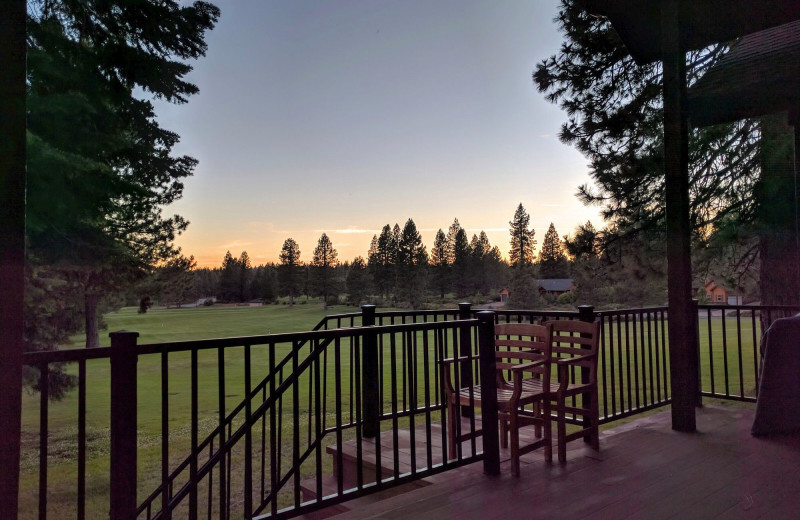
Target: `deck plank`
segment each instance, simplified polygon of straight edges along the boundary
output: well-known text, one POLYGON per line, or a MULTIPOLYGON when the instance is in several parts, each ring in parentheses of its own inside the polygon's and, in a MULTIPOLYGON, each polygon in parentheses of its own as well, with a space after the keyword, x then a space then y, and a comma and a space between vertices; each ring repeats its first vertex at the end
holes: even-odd
POLYGON ((749 431, 753 416, 753 408, 712 405, 697 410, 698 433, 677 433, 670 428, 668 412, 660 413, 602 433, 600 454, 583 448, 579 442, 571 443, 566 466, 545 463, 539 451, 523 456, 520 478, 511 477, 507 460, 501 464, 502 474, 493 478, 482 475, 482 463, 472 464, 425 479, 430 485, 368 504, 358 499, 347 503, 349 511, 333 518, 364 519, 390 519, 413 518, 417 520, 455 518, 460 520, 479 519, 535 518, 600 520, 609 519, 705 519, 736 520, 763 518, 800 518, 800 436, 763 439, 750 436, 749 431))

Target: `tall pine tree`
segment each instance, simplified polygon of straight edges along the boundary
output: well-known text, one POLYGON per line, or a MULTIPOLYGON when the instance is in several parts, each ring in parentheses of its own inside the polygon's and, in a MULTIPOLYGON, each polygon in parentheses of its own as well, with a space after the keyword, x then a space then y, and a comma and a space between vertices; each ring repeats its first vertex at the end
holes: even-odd
POLYGON ((515 268, 521 268, 530 265, 533 261, 536 241, 534 239, 534 232, 533 228, 528 229, 530 222, 530 216, 520 202, 512 219, 509 223, 509 230, 511 237, 510 243, 511 247, 509 255, 511 266, 515 268))
POLYGON ((539 257, 539 271, 541 278, 548 279, 568 277, 568 262, 562 244, 562 242, 552 222, 550 225, 543 239, 539 257))
POLYGON ((337 252, 333 247, 331 241, 325 232, 320 237, 317 245, 314 250, 311 265, 318 293, 323 297, 323 306, 326 311, 328 307, 328 299, 332 289, 333 276, 334 268, 338 265, 337 252))
POLYGON ((279 282, 282 294, 289 296, 289 304, 294 306, 294 297, 303 283, 300 257, 301 253, 297 242, 291 238, 287 238, 283 245, 279 256, 280 264, 278 272, 279 282))
POLYGON ((171 155, 179 135, 159 127, 150 98, 155 97, 173 103, 184 103, 199 90, 184 78, 192 68, 185 61, 198 58, 206 53, 205 33, 217 22, 220 10, 205 1, 183 6, 175 1, 52 0, 28 2, 27 105, 28 154, 27 225, 30 264, 58 265, 64 279, 79 279, 83 295, 87 347, 99 346, 97 309, 102 297, 178 253, 172 241, 188 224, 181 216, 163 216, 162 209, 182 195, 184 177, 191 175, 197 161, 191 157, 171 155))

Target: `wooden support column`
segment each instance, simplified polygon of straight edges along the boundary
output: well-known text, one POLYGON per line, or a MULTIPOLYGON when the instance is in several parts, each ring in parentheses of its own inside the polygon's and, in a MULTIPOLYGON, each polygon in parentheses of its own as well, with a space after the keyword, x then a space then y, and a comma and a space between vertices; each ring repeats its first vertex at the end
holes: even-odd
POLYGON ((494 311, 482 311, 477 314, 479 321, 479 347, 480 381, 482 401, 481 412, 483 435, 483 462, 484 474, 491 476, 499 476, 500 470, 499 434, 496 371, 496 364, 494 340, 494 311))
POLYGON ((4 69, 0 77, 0 171, 0 286, 2 293, 0 297, 0 423, 3 429, 0 438, 0 518, 18 518, 22 382, 24 268, 26 159, 25 92, 26 46, 25 31, 26 2, 22 0, 13 0, 3 3, 3 12, 0 18, 0 60, 4 69))
MULTIPOLYGON (((367 438, 374 438, 379 434, 380 428, 381 403, 380 396, 380 372, 377 336, 374 332, 366 332, 363 337, 362 356, 362 398, 363 416, 362 435, 367 438)), ((362 327, 370 327, 375 325, 376 305, 362 305, 362 327)))
POLYGON ((664 97, 664 134, 668 279, 668 322, 673 430, 691 432, 696 430, 695 405, 698 373, 694 322, 697 316, 691 316, 692 309, 691 278, 688 157, 688 126, 686 114, 686 74, 685 55, 681 43, 681 0, 665 0, 662 4, 662 38, 664 97))

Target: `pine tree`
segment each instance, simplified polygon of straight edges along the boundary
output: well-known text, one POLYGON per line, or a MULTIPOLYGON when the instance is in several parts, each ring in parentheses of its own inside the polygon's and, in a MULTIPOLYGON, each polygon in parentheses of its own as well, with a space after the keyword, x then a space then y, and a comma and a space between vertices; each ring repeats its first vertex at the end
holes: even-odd
MULTIPOLYGON (((664 247, 663 101, 660 64, 636 65, 607 19, 588 14, 577 0, 563 0, 557 21, 566 39, 559 53, 539 63, 532 78, 550 102, 558 103, 568 115, 560 134, 561 140, 576 147, 588 158, 595 187, 581 186, 578 194, 585 203, 603 204, 603 218, 612 224, 613 231, 602 234, 601 248, 628 238, 664 247), (648 232, 644 239, 632 236, 648 232)), ((792 136, 784 117, 769 116, 693 130, 689 135, 691 223, 695 231, 693 248, 697 251, 713 243, 717 248, 724 241, 743 253, 732 263, 738 272, 731 275, 739 278, 752 264, 748 246, 755 235, 758 241, 762 303, 788 304, 800 302, 800 283, 797 230, 787 227, 787 212, 774 209, 794 200, 791 176, 781 175, 780 170, 791 170, 791 153, 785 153, 792 136)), ((691 85, 724 56, 730 45, 726 43, 687 53, 687 81, 691 85)))
POLYGON ((183 6, 174 1, 54 1, 29 3, 27 22, 27 124, 28 138, 27 235, 30 264, 58 264, 65 277, 81 277, 87 347, 99 346, 97 309, 103 297, 118 290, 178 253, 172 241, 189 224, 179 216, 164 217, 162 209, 182 196, 183 179, 192 174, 197 161, 189 156, 174 157, 171 153, 180 136, 159 126, 149 95, 173 103, 184 103, 199 89, 184 79, 192 67, 183 61, 201 57, 206 53, 205 33, 216 24, 220 10, 205 1, 183 6))
POLYGON ((533 261, 536 241, 534 239, 534 229, 528 229, 530 217, 520 202, 515 212, 513 219, 509 222, 511 239, 511 248, 509 254, 511 266, 515 268, 520 268, 530 265, 533 261))
POLYGON ((409 218, 401 231, 397 249, 397 259, 398 275, 397 280, 398 290, 402 296, 408 300, 412 308, 417 308, 422 301, 425 289, 428 260, 428 256, 420 235, 413 220, 409 218))
POLYGON ((448 250, 447 259, 449 264, 452 265, 454 262, 454 254, 455 240, 458 233, 462 228, 457 218, 455 218, 453 222, 448 229, 447 238, 448 250))
POLYGON ((442 229, 439 229, 435 237, 433 247, 431 251, 432 283, 439 293, 441 298, 443 299, 450 286, 450 276, 449 247, 447 238, 442 229))
POLYGON ((323 306, 326 311, 328 307, 328 298, 332 288, 332 276, 334 269, 338 263, 337 258, 337 251, 334 249, 330 240, 326 233, 323 233, 319 239, 316 247, 313 253, 313 257, 311 265, 314 272, 314 276, 318 291, 323 296, 323 306))
POLYGON ((457 297, 464 297, 470 294, 471 290, 471 279, 470 277, 472 254, 466 231, 460 227, 455 236, 453 246, 453 263, 452 267, 453 279, 453 287, 457 297))
POLYGON ((492 249, 485 231, 482 230, 479 235, 474 235, 470 245, 472 253, 471 275, 475 290, 484 295, 489 294, 491 288, 489 282, 489 264, 492 260, 488 259, 492 249))
POLYGON ((300 257, 301 253, 297 242, 291 238, 287 238, 282 247, 279 257, 281 263, 279 269, 279 281, 282 293, 289 296, 290 305, 294 305, 294 297, 302 283, 300 257))
POLYGON ((237 296, 239 302, 245 302, 249 300, 251 296, 250 290, 251 276, 251 270, 252 268, 248 253, 244 250, 240 255, 237 264, 238 271, 237 296))
POLYGON ((375 248, 370 247, 369 266, 376 288, 383 297, 387 297, 391 289, 394 287, 395 277, 394 269, 397 255, 397 243, 391 227, 387 224, 383 228, 375 243, 375 248))
POLYGON ((349 302, 353 305, 359 305, 365 302, 369 289, 369 278, 367 266, 363 258, 358 255, 353 261, 348 268, 346 278, 346 289, 348 293, 349 302))
POLYGON ((160 292, 160 299, 163 304, 168 307, 172 304, 178 307, 187 300, 193 285, 193 271, 196 266, 196 262, 193 256, 187 258, 182 255, 180 255, 171 259, 162 266, 157 269, 156 276, 160 292))
POLYGON ((219 280, 218 296, 221 301, 236 301, 239 293, 239 287, 240 271, 238 261, 232 257, 230 251, 227 251, 223 259, 219 280))
POLYGON ((561 240, 555 228, 553 223, 551 223, 544 237, 539 257, 539 270, 541 278, 547 279, 558 278, 566 278, 568 275, 568 264, 561 240))

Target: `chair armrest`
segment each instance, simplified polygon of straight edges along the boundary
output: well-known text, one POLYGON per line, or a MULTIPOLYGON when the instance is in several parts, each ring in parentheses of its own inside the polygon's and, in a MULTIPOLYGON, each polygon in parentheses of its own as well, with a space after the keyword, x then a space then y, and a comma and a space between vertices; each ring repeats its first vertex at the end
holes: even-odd
POLYGON ((597 357, 597 353, 589 353, 589 354, 568 358, 560 359, 556 361, 558 373, 557 375, 557 379, 559 383, 559 387, 558 391, 564 391, 569 384, 569 373, 568 368, 572 366, 582 366, 587 361, 597 357))
POLYGON ((569 358, 558 359, 556 362, 557 365, 562 366, 575 364, 579 364, 584 361, 588 360, 597 356, 597 353, 591 353, 583 355, 569 358))
POLYGON ((540 360, 518 364, 514 365, 511 369, 512 373, 518 372, 522 372, 541 366, 545 365, 549 360, 542 359, 540 360))

